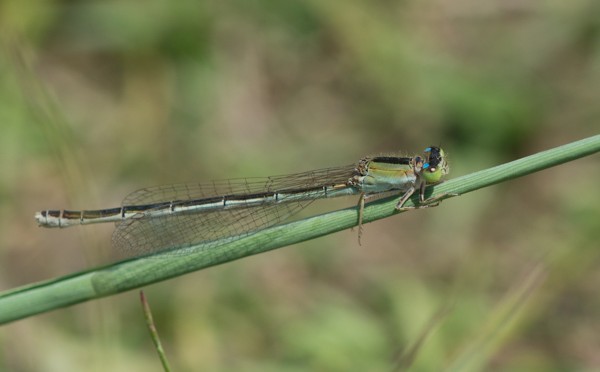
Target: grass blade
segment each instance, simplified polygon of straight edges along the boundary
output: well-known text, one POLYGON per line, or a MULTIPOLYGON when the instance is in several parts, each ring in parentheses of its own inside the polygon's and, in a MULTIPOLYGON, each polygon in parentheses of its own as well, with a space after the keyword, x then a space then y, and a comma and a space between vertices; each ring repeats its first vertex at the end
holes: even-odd
MULTIPOLYGON (((136 258, 7 291, 0 294, 0 324, 9 322, 36 314, 137 288, 191 272, 319 237, 353 227, 357 224, 358 215, 357 208, 353 207, 312 217, 262 230, 252 235, 236 240, 225 242, 219 246, 208 249, 202 245, 192 247, 189 254, 179 256, 167 253, 153 256, 136 258)), ((440 185, 436 186, 432 196, 447 193, 463 194, 577 159, 600 151, 600 134, 561 146, 504 164, 450 180, 440 185)), ((370 203, 365 209, 363 221, 366 223, 388 217, 398 213, 394 208, 398 197, 391 197, 370 203)), ((405 204, 410 207, 417 200, 416 196, 405 204)))

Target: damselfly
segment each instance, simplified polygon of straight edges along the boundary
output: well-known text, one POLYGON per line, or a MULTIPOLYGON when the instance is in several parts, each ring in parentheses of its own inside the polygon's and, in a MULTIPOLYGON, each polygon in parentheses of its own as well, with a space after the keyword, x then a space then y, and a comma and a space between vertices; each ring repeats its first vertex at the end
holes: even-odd
POLYGON ((47 210, 36 213, 35 218, 41 227, 58 228, 104 222, 116 222, 116 228, 112 239, 114 247, 129 257, 191 246, 200 243, 217 242, 227 238, 234 239, 280 223, 308 205, 314 200, 352 195, 359 196, 358 226, 360 230, 365 199, 384 193, 397 192, 403 193, 395 208, 399 210, 435 206, 444 195, 425 199, 425 186, 440 183, 449 170, 444 150, 433 146, 425 149, 423 156, 404 157, 396 155, 365 157, 356 164, 287 175, 258 178, 234 179, 195 184, 183 184, 153 187, 136 191, 127 196, 120 207, 97 210, 47 210), (419 193, 419 206, 408 208, 403 205, 415 192, 419 193))

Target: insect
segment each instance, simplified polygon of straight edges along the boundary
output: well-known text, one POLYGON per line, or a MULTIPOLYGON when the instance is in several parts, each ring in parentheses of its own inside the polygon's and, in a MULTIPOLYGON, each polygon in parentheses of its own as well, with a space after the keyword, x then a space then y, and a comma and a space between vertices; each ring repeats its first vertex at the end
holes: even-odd
POLYGON ((146 188, 134 192, 127 196, 120 207, 97 210, 46 210, 35 213, 35 218, 40 226, 51 228, 63 228, 76 225, 110 222, 117 223, 112 240, 114 247, 128 256, 145 255, 207 242, 216 242, 226 238, 235 239, 282 222, 314 201, 320 199, 354 195, 359 196, 359 240, 362 223, 364 204, 370 197, 396 191, 402 195, 396 206, 398 210, 436 206, 446 194, 426 199, 424 190, 427 186, 439 183, 450 172, 444 151, 440 148, 431 146, 425 149, 423 155, 408 157, 394 155, 365 157, 356 164, 285 175, 256 178, 233 179, 199 183, 169 185, 146 188), (417 191, 420 202, 418 206, 408 208, 403 205, 417 191))

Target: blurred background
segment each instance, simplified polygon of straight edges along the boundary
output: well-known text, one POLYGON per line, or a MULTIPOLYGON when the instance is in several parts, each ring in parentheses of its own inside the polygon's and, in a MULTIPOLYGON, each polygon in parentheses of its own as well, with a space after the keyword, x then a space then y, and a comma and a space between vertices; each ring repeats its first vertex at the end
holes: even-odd
MULTIPOLYGON (((113 225, 57 230, 38 229, 32 215, 40 209, 92 209, 118 206, 130 191, 158 184, 290 173, 352 163, 365 155, 385 152, 420 153, 427 145, 442 145, 449 155, 452 178, 599 133, 600 125, 600 3, 592 0, 558 1, 327 1, 28 1, 0 1, 0 290, 4 290, 110 263, 114 258, 110 242, 113 225)), ((180 277, 145 288, 166 352, 176 371, 317 371, 468 370, 555 371, 600 369, 600 250, 600 171, 596 155, 446 201, 440 207, 408 213, 366 225, 361 247, 355 231, 348 231, 180 277)), ((0 371, 103 371, 162 370, 146 329, 136 290, 18 321, 0 328, 0 371)), ((323 211, 356 204, 352 198, 323 203, 323 211)))

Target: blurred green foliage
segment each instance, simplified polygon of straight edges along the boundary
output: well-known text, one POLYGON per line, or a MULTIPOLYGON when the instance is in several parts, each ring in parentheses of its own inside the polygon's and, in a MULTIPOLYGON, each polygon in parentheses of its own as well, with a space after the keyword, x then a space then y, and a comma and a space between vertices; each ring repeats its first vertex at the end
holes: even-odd
MULTIPOLYGON (((0 4, 0 286, 5 289, 95 266, 110 260, 110 225, 63 231, 38 230, 32 218, 34 211, 46 208, 96 208, 116 206, 128 191, 155 184, 286 173, 350 163, 367 154, 394 151, 418 152, 430 144, 441 144, 450 155, 453 175, 462 174, 598 133, 600 117, 600 5, 592 0, 561 2, 323 1, 29 1, 8 0, 0 4)), ((158 284, 146 290, 165 349, 175 370, 339 371, 418 370, 592 370, 600 368, 600 300, 596 293, 600 272, 600 201, 597 155, 448 201, 439 208, 407 214, 366 226, 362 246, 357 245, 355 232, 347 232, 158 284)), ((159 370, 159 366, 134 292, 5 325, 0 336, 2 370, 159 370)))

